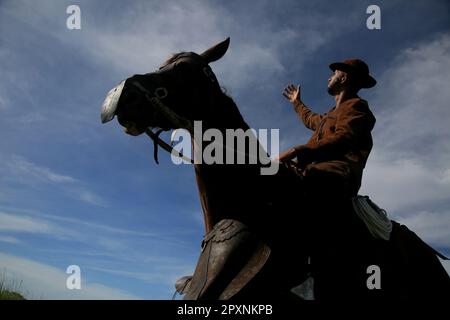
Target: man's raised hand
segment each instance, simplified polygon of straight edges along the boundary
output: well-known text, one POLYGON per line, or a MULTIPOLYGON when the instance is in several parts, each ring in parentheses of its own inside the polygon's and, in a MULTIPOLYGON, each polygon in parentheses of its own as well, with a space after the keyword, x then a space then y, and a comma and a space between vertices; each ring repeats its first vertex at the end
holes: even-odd
POLYGON ((284 89, 283 96, 286 98, 292 103, 293 103, 296 101, 300 102, 300 95, 301 93, 300 86, 299 84, 296 88, 293 84, 290 84, 284 89))

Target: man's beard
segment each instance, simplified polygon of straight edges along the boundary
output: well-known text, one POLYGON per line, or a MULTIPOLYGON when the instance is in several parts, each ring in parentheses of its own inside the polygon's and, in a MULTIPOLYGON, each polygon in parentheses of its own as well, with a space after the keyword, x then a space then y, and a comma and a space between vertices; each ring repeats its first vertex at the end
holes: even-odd
POLYGON ((333 90, 332 87, 327 87, 327 91, 329 95, 334 96, 333 94, 333 90))
POLYGON ((327 91, 329 95, 330 94, 332 96, 336 96, 338 93, 338 89, 337 80, 334 80, 336 81, 332 81, 327 87, 327 91))
POLYGON ((332 87, 327 87, 327 91, 329 95, 334 96, 338 93, 335 91, 337 91, 335 86, 330 86, 332 87))

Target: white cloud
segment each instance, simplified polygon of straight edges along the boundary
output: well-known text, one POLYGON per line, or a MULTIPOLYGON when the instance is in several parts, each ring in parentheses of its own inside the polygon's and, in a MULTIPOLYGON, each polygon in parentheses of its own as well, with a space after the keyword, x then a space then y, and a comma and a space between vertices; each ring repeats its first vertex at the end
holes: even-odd
POLYGON ((15 232, 36 233, 40 233, 49 234, 54 232, 55 226, 45 221, 40 220, 26 216, 19 216, 2 212, 0 212, 0 231, 7 232, 15 232))
POLYGON ((381 109, 378 113, 378 120, 376 130, 376 138, 386 152, 394 153, 392 157, 412 157, 420 160, 428 164, 430 168, 436 165, 447 169, 450 162, 450 132, 447 127, 450 122, 450 109, 447 104, 450 99, 450 91, 447 86, 450 81, 450 34, 445 34, 426 42, 405 50, 394 59, 391 65, 379 80, 379 86, 376 90, 376 96, 371 103, 373 110, 381 109))
POLYGON ((38 215, 47 219, 61 222, 65 224, 76 225, 86 230, 90 230, 94 231, 98 234, 105 234, 112 235, 116 238, 120 236, 127 237, 144 237, 153 238, 156 240, 158 239, 172 245, 183 246, 183 242, 177 240, 172 237, 165 235, 161 234, 161 232, 141 231, 131 230, 123 228, 114 227, 103 223, 102 224, 80 219, 66 217, 62 216, 52 215, 37 213, 38 215))
POLYGON ((415 214, 409 215, 407 217, 398 219, 399 222, 407 226, 421 237, 425 241, 441 247, 448 247, 450 243, 450 216, 449 212, 420 212, 415 214))
MULTIPOLYGON (((231 35, 232 40, 229 52, 215 68, 225 87, 241 88, 258 82, 270 80, 274 74, 286 71, 282 56, 294 43, 297 48, 296 57, 296 68, 300 69, 309 56, 333 37, 355 26, 354 22, 360 19, 354 14, 347 16, 345 20, 310 9, 303 10, 301 19, 292 20, 291 25, 274 24, 269 8, 278 8, 270 1, 249 5, 242 5, 244 9, 252 10, 252 14, 244 15, 224 6, 197 0, 186 2, 159 2, 139 1, 128 4, 112 16, 103 18, 101 23, 96 19, 83 19, 82 28, 76 36, 60 24, 61 6, 55 6, 54 1, 42 1, 34 10, 34 14, 30 16, 28 6, 23 3, 10 1, 4 9, 10 15, 29 26, 51 36, 65 46, 72 48, 89 60, 104 68, 117 71, 127 77, 134 73, 145 73, 155 70, 170 54, 181 51, 193 51, 200 53, 215 43, 231 35), (339 28, 334 27, 339 21, 339 28)), ((81 11, 91 13, 99 8, 81 3, 81 11)))
POLYGON ((185 275, 192 274, 193 272, 192 266, 172 266, 168 265, 163 268, 159 268, 153 272, 140 272, 125 270, 110 269, 106 268, 92 267, 88 268, 90 269, 113 275, 127 277, 139 280, 151 284, 164 284, 168 286, 174 286, 177 279, 185 275))
POLYGON ((444 169, 437 167, 431 167, 425 163, 412 158, 394 158, 386 154, 383 148, 375 148, 364 172, 363 183, 360 193, 369 195, 377 203, 384 208, 394 216, 407 209, 422 205, 430 205, 439 201, 447 200, 450 193, 450 181, 443 178, 444 169))
MULTIPOLYGON (((20 240, 22 236, 30 235, 51 237, 57 240, 62 244, 66 245, 75 242, 81 245, 83 249, 98 250, 97 254, 109 255, 116 260, 132 259, 130 260, 135 261, 152 262, 145 259, 153 259, 153 256, 148 257, 149 252, 157 252, 164 254, 164 248, 172 250, 185 250, 189 248, 183 241, 169 235, 158 232, 144 232, 119 228, 103 224, 94 223, 87 220, 83 220, 39 213, 33 213, 30 215, 8 213, 0 211, 0 241, 12 243, 28 242, 29 240, 20 240), (134 247, 134 244, 143 242, 147 242, 150 246, 144 250, 134 247), (15 235, 15 238, 10 237, 11 233, 15 235)), ((165 261, 165 258, 158 262, 165 261)))
POLYGON ((59 184, 66 183, 72 183, 77 181, 72 177, 68 176, 59 174, 54 172, 48 168, 37 165, 29 161, 24 158, 19 156, 14 155, 8 158, 10 159, 5 159, 5 163, 10 173, 14 178, 14 180, 29 181, 31 180, 36 181, 46 182, 59 184))
POLYGON ((0 253, 0 267, 6 269, 6 277, 12 277, 18 281, 22 282, 23 292, 29 292, 29 296, 26 295, 26 298, 59 300, 64 299, 138 299, 140 298, 122 290, 115 288, 108 287, 98 283, 91 283, 83 277, 83 268, 81 268, 81 290, 70 290, 66 288, 66 282, 68 275, 64 272, 67 270, 61 270, 49 265, 36 262, 32 260, 14 256, 8 254, 0 253))
POLYGON ((4 212, 0 212, 0 232, 5 233, 46 235, 47 236, 54 237, 59 240, 77 240, 81 241, 85 239, 85 235, 71 228, 67 228, 63 226, 54 223, 45 219, 22 215, 18 215, 4 212))
POLYGON ((0 173, 2 176, 3 187, 7 189, 9 184, 20 184, 29 187, 35 188, 44 185, 56 186, 57 190, 64 192, 73 197, 81 201, 92 205, 106 207, 108 204, 103 198, 86 189, 83 182, 71 176, 58 173, 47 167, 35 164, 21 156, 15 155, 0 155, 0 159, 4 164, 4 166, 0 167, 0 173))
POLYGON ((375 145, 365 171, 361 193, 369 195, 394 218, 398 218, 432 244, 450 248, 450 205, 449 201, 450 189, 450 132, 448 128, 450 121, 450 110, 448 106, 450 95, 448 88, 450 81, 450 35, 444 34, 405 50, 398 55, 387 70, 379 79, 379 84, 375 91, 375 95, 370 104, 377 115, 377 122, 374 138, 375 145))
POLYGON ((14 237, 8 236, 0 236, 0 242, 16 244, 18 244, 22 242, 18 239, 14 237))
POLYGON ((78 189, 79 190, 75 190, 75 194, 81 201, 97 206, 103 207, 107 207, 108 205, 106 201, 104 199, 88 190, 78 189))
MULTIPOLYGON (((50 216, 41 214, 40 217, 36 217, 0 212, 0 232, 9 234, 14 233, 18 235, 25 234, 46 235, 61 240, 65 240, 76 241, 93 245, 97 245, 104 249, 110 250, 119 248, 118 247, 119 240, 111 238, 106 235, 99 233, 99 229, 90 229, 81 227, 79 222, 77 226, 73 225, 75 220, 70 219, 70 227, 66 227, 67 223, 65 224, 52 222, 47 218, 50 216), (112 243, 116 243, 116 246, 112 246, 112 243)), ((9 239, 12 244, 14 239, 7 236, 4 239, 5 243, 9 239)), ((120 248, 123 249, 125 245, 121 244, 120 248)), ((105 231, 104 227, 101 231, 105 231)))
POLYGON ((127 246, 123 240, 115 238, 105 237, 101 237, 97 239, 97 244, 103 248, 107 249, 109 251, 115 251, 124 250, 128 249, 127 246))

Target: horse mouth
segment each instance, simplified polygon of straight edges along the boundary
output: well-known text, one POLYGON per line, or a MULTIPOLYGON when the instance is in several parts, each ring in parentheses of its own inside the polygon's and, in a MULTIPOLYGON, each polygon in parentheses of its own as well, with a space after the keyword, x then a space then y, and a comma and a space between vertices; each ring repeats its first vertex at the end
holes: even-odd
POLYGON ((144 133, 145 130, 139 130, 135 127, 125 127, 124 130, 124 132, 130 135, 134 136, 138 136, 143 133, 144 133))
POLYGON ((133 121, 123 119, 121 115, 118 115, 118 121, 119 123, 122 127, 124 132, 127 134, 134 136, 138 136, 145 132, 147 128, 147 127, 143 125, 133 121))

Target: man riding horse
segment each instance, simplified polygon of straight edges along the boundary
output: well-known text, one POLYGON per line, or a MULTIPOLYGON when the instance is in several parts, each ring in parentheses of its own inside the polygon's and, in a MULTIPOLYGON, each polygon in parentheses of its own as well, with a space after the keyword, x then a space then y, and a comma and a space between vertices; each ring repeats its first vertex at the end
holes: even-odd
POLYGON ((376 85, 376 80, 369 75, 369 68, 362 60, 352 59, 341 62, 331 64, 330 68, 334 72, 328 80, 328 93, 335 98, 336 104, 331 110, 322 115, 311 111, 300 98, 300 86, 296 87, 291 84, 285 88, 283 95, 294 105, 294 109, 306 127, 315 131, 308 143, 291 148, 279 156, 280 162, 286 162, 297 157, 297 162, 293 165, 299 176, 307 185, 306 189, 310 192, 336 198, 356 196, 361 185, 362 173, 373 144, 371 134, 376 120, 366 101, 360 98, 357 94, 361 88, 370 88, 376 85))
MULTIPOLYGON (((290 84, 284 90, 283 94, 293 105, 295 111, 306 127, 314 131, 308 142, 289 149, 279 155, 280 167, 279 182, 288 181, 278 197, 283 202, 293 197, 302 199, 297 208, 302 208, 298 224, 309 226, 302 232, 302 243, 308 243, 306 250, 311 258, 311 274, 315 280, 315 298, 329 298, 341 294, 348 295, 356 292, 343 293, 349 283, 354 282, 356 288, 364 277, 355 268, 354 253, 360 251, 359 243, 352 240, 366 236, 357 234, 366 228, 359 226, 360 221, 352 214, 351 199, 356 196, 361 185, 363 170, 373 145, 371 133, 376 121, 366 101, 357 96, 360 89, 375 87, 376 81, 369 73, 369 69, 366 63, 358 59, 352 59, 341 62, 333 63, 329 66, 333 73, 328 80, 328 93, 335 98, 335 106, 325 114, 313 113, 302 100, 300 88, 290 84), (339 262, 339 267, 329 268, 330 261, 339 262)), ((285 211, 298 215, 290 207, 286 206, 285 211)), ((364 287, 357 291, 364 292, 364 287)))
MULTIPOLYGON (((413 299, 427 293, 437 298, 448 297, 450 279, 437 258, 437 253, 406 227, 393 222, 392 232, 388 241, 373 238, 353 209, 350 199, 357 194, 361 182, 362 172, 372 147, 371 133, 375 120, 366 102, 357 96, 359 89, 373 87, 376 82, 369 74, 368 66, 360 60, 349 60, 329 66, 336 73, 329 79, 328 90, 336 99, 336 106, 324 115, 314 114, 300 100, 300 89, 289 85, 283 94, 291 101, 304 124, 315 131, 308 144, 293 148, 280 155, 282 166, 275 176, 260 176, 260 165, 246 165, 194 164, 204 217, 206 234, 202 241, 200 256, 193 276, 185 278, 176 286, 186 299, 274 298, 290 297, 291 288, 307 278, 310 269, 315 281, 314 292, 318 300, 390 298, 413 299), (368 290, 366 267, 377 265, 383 271, 382 290, 368 290), (313 257, 308 267, 308 256, 313 257), (297 162, 287 161, 296 158, 297 162)), ((249 126, 243 118, 233 100, 224 94, 209 64, 220 59, 228 49, 229 38, 199 54, 192 52, 180 52, 167 61, 158 71, 127 78, 109 92, 102 108, 101 119, 103 123, 110 121, 116 116, 119 123, 132 135, 146 133, 161 145, 162 141, 150 129, 159 128, 158 132, 181 128, 191 132, 194 152, 206 147, 198 143, 192 129, 194 121, 203 121, 203 129, 218 128, 222 133, 228 128, 247 130, 249 126)))

